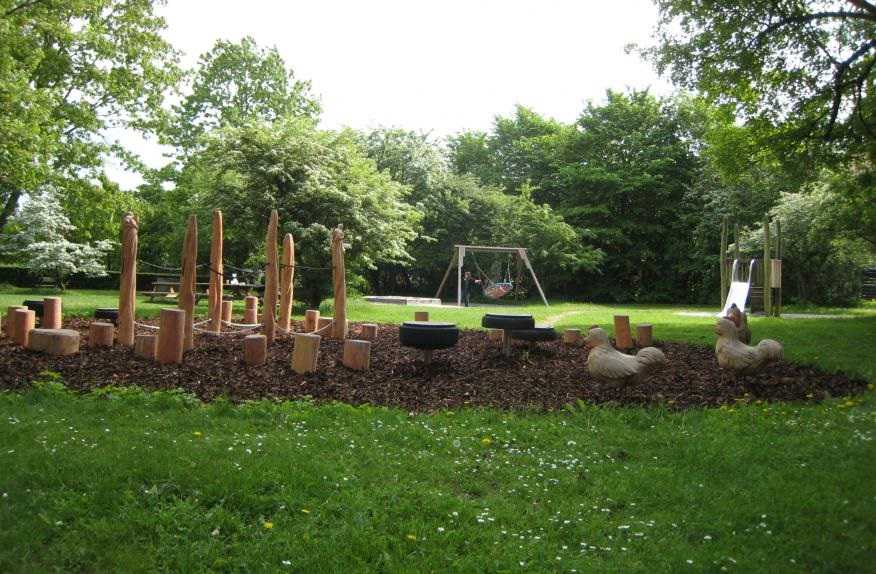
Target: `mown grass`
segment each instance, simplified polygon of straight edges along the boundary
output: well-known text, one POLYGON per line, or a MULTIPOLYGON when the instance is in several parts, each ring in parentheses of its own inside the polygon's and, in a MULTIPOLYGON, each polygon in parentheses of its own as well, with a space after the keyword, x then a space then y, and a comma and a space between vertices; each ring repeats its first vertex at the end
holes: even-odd
POLYGON ((0 570, 5 571, 402 571, 406 572, 661 571, 871 571, 876 537, 876 499, 872 486, 876 405, 872 393, 855 400, 832 400, 819 405, 741 404, 735 408, 686 411, 580 406, 548 414, 466 410, 414 416, 384 408, 261 402, 236 407, 220 401, 206 406, 180 394, 114 390, 76 397, 48 383, 22 394, 0 394, 0 478, 0 570))
MULTIPOLYGON (((552 413, 463 410, 416 416, 394 409, 261 401, 236 407, 222 400, 206 405, 179 393, 114 389, 83 395, 68 394, 49 376, 26 393, 0 393, 0 571, 453 571, 822 571, 870 571, 876 544, 876 497, 871 484, 876 465, 876 393, 816 404, 740 404, 733 408, 670 412, 660 408, 619 408, 577 405, 552 413)), ((844 319, 751 319, 755 336, 781 339, 790 358, 876 379, 876 306, 840 312, 844 319)), ((657 338, 712 344, 712 318, 678 315, 681 307, 564 304, 515 308, 561 327, 611 326, 614 313, 629 313, 633 322, 653 322, 657 338)), ((353 321, 399 322, 411 318, 415 309, 351 301, 348 314, 353 321)), ((113 292, 69 292, 64 296, 67 313, 88 315, 95 306, 116 306, 113 292)), ((483 308, 427 308, 432 318, 478 328, 483 308)), ((0 306, 15 304, 35 293, 0 292, 0 306)), ((163 305, 138 305, 143 317, 156 313, 163 305)))

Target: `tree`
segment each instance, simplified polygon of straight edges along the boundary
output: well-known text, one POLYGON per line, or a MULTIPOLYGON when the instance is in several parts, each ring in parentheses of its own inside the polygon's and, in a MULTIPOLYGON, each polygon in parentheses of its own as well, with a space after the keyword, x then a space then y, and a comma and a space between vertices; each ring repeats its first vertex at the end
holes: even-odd
POLYGON ((396 128, 380 128, 361 135, 361 143, 366 154, 376 162, 378 169, 387 170, 395 181, 411 186, 413 192, 408 200, 414 204, 428 194, 432 179, 446 171, 445 159, 442 149, 430 140, 429 135, 396 128))
POLYGON ((259 265, 262 261, 264 229, 270 209, 278 209, 284 232, 292 232, 296 242, 296 262, 303 267, 299 276, 306 297, 313 306, 330 290, 329 253, 330 229, 339 224, 343 224, 347 243, 347 268, 352 277, 373 268, 380 262, 410 262, 407 245, 415 236, 418 213, 403 201, 407 188, 376 169, 375 163, 363 154, 357 143, 358 136, 350 131, 318 131, 310 118, 287 118, 272 123, 220 128, 207 138, 205 149, 191 158, 180 174, 178 189, 186 190, 192 211, 203 211, 202 221, 209 221, 209 210, 220 207, 225 213, 225 259, 236 264, 259 265))
POLYGON ((119 146, 104 144, 98 135, 104 128, 122 126, 146 130, 160 107, 166 91, 177 79, 176 53, 160 34, 165 25, 163 19, 154 14, 153 0, 0 0, 0 118, 0 232, 4 228, 23 194, 49 184, 60 188, 72 181, 82 181, 100 172, 103 154, 114 152, 124 159, 129 158, 119 146))
POLYGON ((645 50, 660 72, 668 72, 677 85, 699 90, 713 101, 733 103, 741 117, 758 130, 761 141, 779 147, 782 156, 810 159, 820 157, 835 160, 850 159, 846 152, 865 152, 876 159, 876 100, 872 88, 876 63, 876 4, 863 0, 844 2, 836 0, 735 0, 716 2, 712 0, 655 0, 660 16, 656 33, 657 45, 645 50))
POLYGON ((301 117, 318 118, 320 105, 310 93, 310 82, 296 79, 292 70, 288 68, 276 48, 261 49, 253 38, 245 37, 238 43, 219 39, 212 49, 200 57, 197 68, 191 73, 191 92, 171 113, 163 134, 166 141, 175 145, 185 153, 197 150, 204 135, 221 126, 237 127, 253 122, 272 122, 284 117, 301 117))
POLYGON ((16 233, 6 235, 3 244, 3 251, 37 273, 54 279, 58 287, 63 290, 70 275, 75 273, 90 276, 106 276, 106 270, 103 260, 113 245, 107 239, 89 244, 72 242, 68 238, 75 229, 66 216, 55 192, 45 188, 30 195, 11 223, 16 233))

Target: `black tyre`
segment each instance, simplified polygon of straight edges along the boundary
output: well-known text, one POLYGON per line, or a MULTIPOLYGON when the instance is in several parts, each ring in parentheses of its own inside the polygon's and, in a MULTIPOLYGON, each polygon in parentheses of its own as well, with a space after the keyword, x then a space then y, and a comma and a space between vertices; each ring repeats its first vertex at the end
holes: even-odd
POLYGON ((518 330, 533 329, 535 325, 533 315, 520 315, 498 314, 492 314, 488 313, 483 316, 482 321, 482 326, 486 328, 490 328, 508 330, 518 330))
POLYGON ((22 304, 30 310, 34 311, 37 318, 42 318, 44 313, 44 302, 40 300, 25 300, 22 304))
POLYGON ((117 325, 118 321, 119 310, 116 308, 96 308, 93 315, 94 319, 99 319, 108 320, 112 322, 117 325))
POLYGON ((510 336, 514 339, 533 342, 546 341, 553 341, 557 339, 558 335, 556 331, 553 327, 536 327, 531 329, 517 330, 513 330, 510 336))
POLYGON ((459 336, 459 330, 454 324, 446 323, 422 322, 404 322, 399 329, 399 339, 402 346, 411 347, 423 350, 433 350, 453 347, 457 344, 459 336))

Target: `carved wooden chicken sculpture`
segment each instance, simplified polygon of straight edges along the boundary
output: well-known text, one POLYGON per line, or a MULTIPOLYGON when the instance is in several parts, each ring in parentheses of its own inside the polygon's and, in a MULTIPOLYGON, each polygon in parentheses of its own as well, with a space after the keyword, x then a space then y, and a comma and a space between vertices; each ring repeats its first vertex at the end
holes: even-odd
POLYGON ((738 338, 742 343, 749 344, 751 340, 751 331, 748 325, 746 313, 737 307, 735 303, 733 303, 728 311, 726 318, 731 319, 737 328, 738 338))
POLYGON ((590 350, 587 362, 588 369, 591 375, 600 382, 620 384, 630 384, 645 381, 649 376, 658 371, 666 365, 666 358, 662 351, 654 347, 646 347, 642 349, 634 356, 628 355, 618 351, 612 346, 607 335, 603 329, 596 327, 589 329, 588 336, 583 340, 590 350))
POLYGON ((729 318, 719 318, 715 328, 718 338, 715 349, 717 359, 720 367, 741 374, 750 374, 773 362, 780 360, 783 355, 783 349, 781 344, 774 340, 766 339, 760 341, 757 346, 750 346, 743 343, 739 340, 737 327, 729 318))

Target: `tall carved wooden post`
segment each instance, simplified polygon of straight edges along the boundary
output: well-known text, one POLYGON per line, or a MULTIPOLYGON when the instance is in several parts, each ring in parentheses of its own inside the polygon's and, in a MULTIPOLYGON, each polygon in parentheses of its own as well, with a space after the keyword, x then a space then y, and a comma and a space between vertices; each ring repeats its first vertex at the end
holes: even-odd
POLYGON ((291 234, 286 234, 284 238, 281 261, 280 276, 280 298, 279 325, 282 330, 289 331, 291 328, 291 321, 293 301, 294 261, 294 240, 291 234))
POLYGON ((728 277, 728 272, 726 262, 728 243, 728 220, 726 216, 722 219, 721 229, 719 265, 720 263, 720 297, 719 304, 723 304, 726 299, 732 277, 728 277))
POLYGON ((278 295, 278 271, 279 267, 278 246, 278 210, 272 210, 266 236, 266 260, 264 306, 262 323, 263 327, 262 331, 266 338, 266 344, 271 345, 275 339, 276 311, 278 295))
POLYGON ((772 269, 771 256, 770 224, 768 214, 764 221, 763 229, 764 245, 763 270, 763 275, 764 279, 763 284, 763 299, 764 313, 768 316, 772 314, 772 286, 771 273, 772 269))
POLYGON ((339 226, 332 231, 332 241, 331 245, 334 295, 334 322, 331 332, 333 338, 342 340, 346 338, 347 333, 346 293, 345 274, 344 251, 343 241, 344 237, 342 226, 339 226))
POLYGON ((137 268, 138 246, 138 223, 136 217, 130 213, 125 215, 122 221, 121 281, 119 297, 118 332, 118 340, 121 345, 134 346, 135 328, 134 324, 136 301, 137 268))
POLYGON ((213 211, 210 263, 210 274, 209 297, 210 330, 216 333, 221 332, 221 321, 223 294, 223 257, 222 253, 223 245, 223 222, 222 213, 219 209, 213 211))
POLYGON ((194 311, 196 300, 195 294, 196 286, 197 233, 197 215, 191 215, 188 220, 182 257, 182 270, 178 303, 178 307, 186 312, 184 331, 184 350, 189 350, 193 348, 193 333, 194 311))

